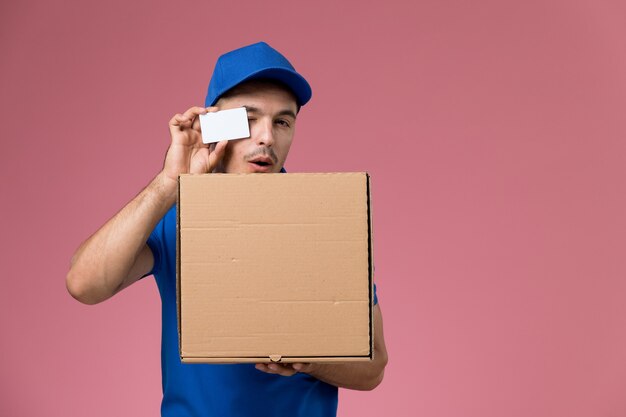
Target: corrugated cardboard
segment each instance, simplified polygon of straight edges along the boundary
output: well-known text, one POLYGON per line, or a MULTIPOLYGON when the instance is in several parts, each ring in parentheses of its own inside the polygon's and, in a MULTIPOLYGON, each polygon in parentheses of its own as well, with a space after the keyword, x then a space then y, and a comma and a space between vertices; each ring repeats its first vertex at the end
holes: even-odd
POLYGON ((334 174, 227 174, 181 175, 179 179, 178 246, 178 303, 180 355, 184 363, 281 362, 319 362, 371 360, 373 353, 372 302, 372 258, 369 177, 366 173, 338 173, 334 174))

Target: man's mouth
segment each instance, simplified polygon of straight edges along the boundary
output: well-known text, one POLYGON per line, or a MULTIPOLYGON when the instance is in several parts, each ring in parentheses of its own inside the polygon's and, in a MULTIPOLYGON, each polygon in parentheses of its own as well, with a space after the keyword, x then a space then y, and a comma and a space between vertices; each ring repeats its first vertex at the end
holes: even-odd
POLYGON ((273 163, 272 159, 266 156, 260 156, 247 161, 258 166, 263 167, 268 167, 272 165, 273 165, 273 163))

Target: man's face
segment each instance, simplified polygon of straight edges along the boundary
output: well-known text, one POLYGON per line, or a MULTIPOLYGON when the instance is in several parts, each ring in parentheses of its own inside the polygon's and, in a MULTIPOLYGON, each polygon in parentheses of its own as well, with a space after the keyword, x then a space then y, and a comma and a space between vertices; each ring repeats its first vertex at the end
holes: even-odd
POLYGON ((265 83, 251 83, 237 89, 235 93, 220 99, 216 105, 222 110, 240 107, 246 107, 250 126, 250 138, 229 141, 223 158, 216 170, 220 172, 233 173, 275 173, 280 171, 285 162, 294 136, 297 108, 294 96, 288 91, 278 86, 265 83))

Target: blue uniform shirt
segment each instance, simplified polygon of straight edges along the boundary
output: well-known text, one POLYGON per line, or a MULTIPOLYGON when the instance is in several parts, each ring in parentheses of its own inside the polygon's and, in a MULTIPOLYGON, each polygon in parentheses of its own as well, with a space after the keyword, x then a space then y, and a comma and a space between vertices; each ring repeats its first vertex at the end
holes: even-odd
POLYGON ((162 301, 162 343, 161 350, 163 398, 160 412, 164 417, 253 416, 308 416, 336 416, 338 389, 302 372, 288 378, 256 370, 254 364, 221 365, 211 364, 183 364, 179 357, 176 296, 176 206, 173 206, 155 228, 147 242, 154 256, 154 265, 150 274, 155 276, 162 301))

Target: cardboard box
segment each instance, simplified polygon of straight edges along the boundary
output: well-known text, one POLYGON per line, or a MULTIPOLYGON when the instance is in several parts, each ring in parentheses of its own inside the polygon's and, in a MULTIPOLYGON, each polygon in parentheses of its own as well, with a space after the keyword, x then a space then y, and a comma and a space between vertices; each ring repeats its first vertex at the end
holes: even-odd
POLYGON ((177 266, 179 341, 181 360, 186 363, 289 362, 325 362, 371 360, 373 353, 373 324, 372 238, 369 177, 367 173, 330 173, 326 174, 228 174, 180 175, 179 182, 178 237, 177 266))

